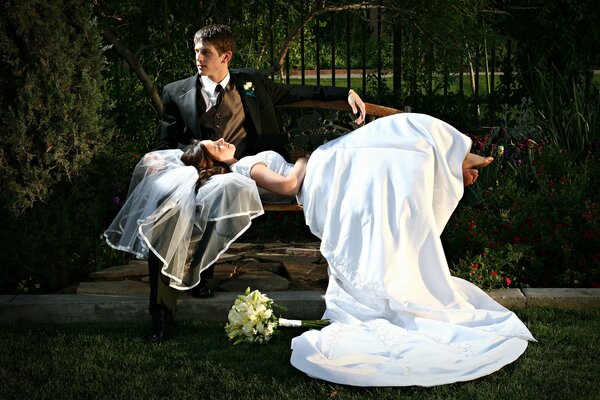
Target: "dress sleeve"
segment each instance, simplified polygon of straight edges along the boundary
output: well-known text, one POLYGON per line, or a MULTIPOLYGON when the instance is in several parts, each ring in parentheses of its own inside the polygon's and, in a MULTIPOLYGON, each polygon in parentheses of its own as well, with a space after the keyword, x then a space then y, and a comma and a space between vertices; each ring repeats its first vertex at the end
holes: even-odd
POLYGON ((236 163, 231 165, 230 168, 232 172, 240 174, 248 178, 251 178, 250 172, 251 172, 253 166, 259 163, 266 164, 262 158, 257 155, 247 156, 242 158, 236 163))

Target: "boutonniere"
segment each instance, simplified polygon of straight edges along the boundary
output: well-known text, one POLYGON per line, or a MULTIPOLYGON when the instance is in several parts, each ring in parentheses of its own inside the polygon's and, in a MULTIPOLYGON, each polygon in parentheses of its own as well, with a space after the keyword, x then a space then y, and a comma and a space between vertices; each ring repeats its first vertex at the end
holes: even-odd
POLYGON ((249 97, 255 97, 255 90, 254 86, 252 82, 247 82, 243 85, 243 89, 245 90, 245 95, 249 97))

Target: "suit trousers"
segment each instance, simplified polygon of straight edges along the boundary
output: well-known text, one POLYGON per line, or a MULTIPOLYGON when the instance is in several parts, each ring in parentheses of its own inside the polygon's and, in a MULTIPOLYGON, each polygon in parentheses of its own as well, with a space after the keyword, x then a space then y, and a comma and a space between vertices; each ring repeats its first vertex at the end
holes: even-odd
MULTIPOLYGON (((170 309, 174 317, 176 309, 178 295, 178 291, 169 286, 169 278, 160 273, 162 263, 155 253, 150 250, 148 258, 148 265, 150 286, 149 305, 150 313, 158 305, 163 305, 170 309)), ((208 280, 213 278, 214 274, 214 265, 211 266, 200 273, 200 285, 205 285, 208 280)), ((215 227, 215 222, 209 222, 207 226, 199 247, 202 248, 202 241, 207 241, 215 227)), ((202 255, 200 251, 193 256, 192 264, 197 264, 200 260, 202 255)))

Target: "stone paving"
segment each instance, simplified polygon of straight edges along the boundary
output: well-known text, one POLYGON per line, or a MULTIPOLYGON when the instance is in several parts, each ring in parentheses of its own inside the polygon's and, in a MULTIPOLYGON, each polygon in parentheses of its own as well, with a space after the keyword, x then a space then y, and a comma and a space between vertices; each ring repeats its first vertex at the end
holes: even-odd
MULTIPOLYGON (((301 319, 319 319, 325 308, 323 296, 328 282, 327 265, 319 251, 319 243, 274 243, 262 244, 234 243, 216 264, 214 277, 209 284, 216 292, 213 298, 197 299, 184 292, 179 295, 176 316, 177 320, 225 321, 229 310, 236 297, 248 287, 264 292, 277 303, 289 309, 282 317, 301 319)), ((89 279, 60 293, 48 295, 0 295, 0 324, 28 324, 120 321, 148 321, 148 297, 149 289, 147 265, 145 261, 131 261, 127 265, 115 266, 92 273, 89 279)), ((600 308, 600 289, 594 288, 579 289, 567 288, 492 289, 490 296, 506 307, 541 306, 550 306, 584 308, 600 308)))
MULTIPOLYGON (((290 244, 286 243, 251 244, 247 243, 233 243, 227 252, 221 256, 215 267, 215 273, 209 284, 216 292, 242 292, 248 287, 264 291, 282 291, 325 290, 328 280, 326 263, 319 251, 319 243, 290 244)), ((149 293, 147 262, 135 260, 126 265, 115 266, 91 273, 88 281, 81 282, 76 290, 76 294, 97 295, 140 295, 149 293)))

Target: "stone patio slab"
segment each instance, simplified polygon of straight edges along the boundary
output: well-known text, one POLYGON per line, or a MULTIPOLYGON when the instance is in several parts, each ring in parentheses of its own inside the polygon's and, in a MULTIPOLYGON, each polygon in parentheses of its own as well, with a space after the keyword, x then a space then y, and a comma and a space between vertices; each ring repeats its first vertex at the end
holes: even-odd
POLYGON ((94 279, 105 280, 121 280, 127 278, 140 278, 148 275, 148 265, 144 262, 134 262, 124 265, 114 266, 90 273, 90 277, 94 279))
POLYGON ((274 291, 285 290, 289 288, 290 284, 290 281, 278 275, 268 271, 251 271, 241 275, 236 278, 224 283, 220 285, 220 288, 226 291, 241 293, 245 291, 248 286, 253 290, 257 289, 261 291, 274 291))
POLYGON ((109 281, 87 282, 81 282, 76 292, 78 294, 84 295, 93 294, 125 295, 140 295, 149 294, 150 288, 149 283, 131 280, 124 280, 120 281, 109 281))
POLYGON ((520 289, 516 288, 510 288, 506 289, 497 289, 491 290, 488 294, 495 300, 507 308, 516 307, 526 306, 526 297, 520 289))
MULTIPOLYGON (((42 324, 123 321, 134 321, 149 322, 147 295, 130 296, 63 294, 52 294, 50 295, 0 295, 0 324, 42 324)), ((178 301, 177 320, 219 321, 225 322, 228 311, 233 304, 237 295, 244 291, 216 292, 214 297, 203 299, 196 299, 183 292, 178 301)), ((600 289, 524 289, 522 294, 526 299, 525 306, 548 306, 586 308, 600 308, 600 289)), ((288 311, 280 316, 295 319, 320 319, 325 309, 324 291, 291 291, 261 290, 277 303, 286 307, 288 311)), ((522 299, 519 294, 519 289, 500 289, 491 293, 500 303, 508 307, 522 305, 522 299)))
POLYGON ((0 296, 0 324, 17 324, 21 325, 34 324, 51 324, 97 322, 118 321, 148 321, 148 296, 92 296, 72 294, 53 295, 38 295, 0 296))
POLYGON ((582 308, 591 307, 600 307, 600 288, 526 288, 522 289, 525 296, 527 305, 536 306, 558 306, 582 308))

